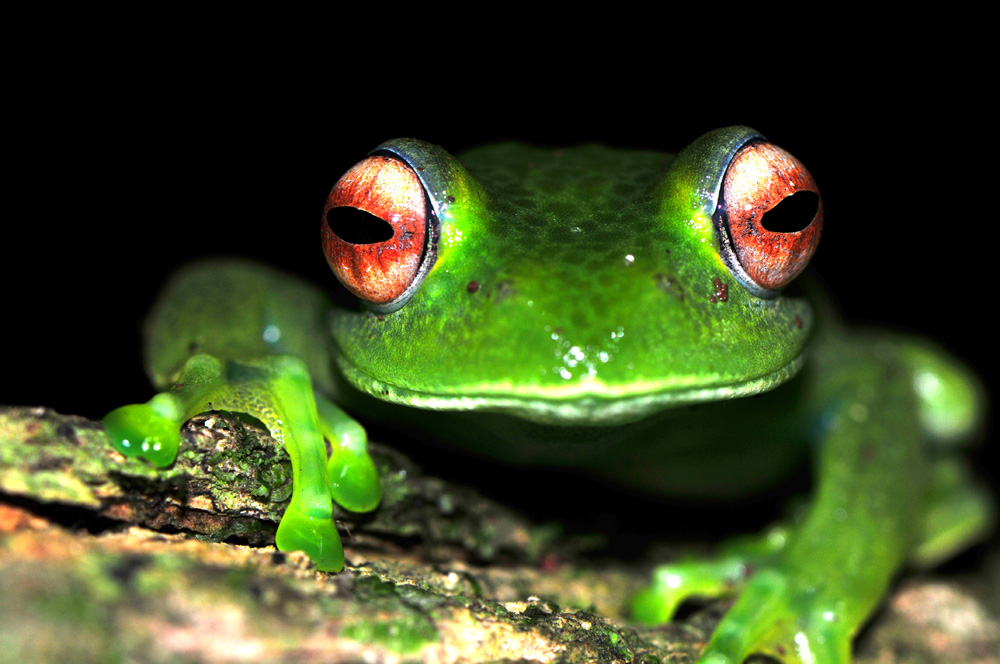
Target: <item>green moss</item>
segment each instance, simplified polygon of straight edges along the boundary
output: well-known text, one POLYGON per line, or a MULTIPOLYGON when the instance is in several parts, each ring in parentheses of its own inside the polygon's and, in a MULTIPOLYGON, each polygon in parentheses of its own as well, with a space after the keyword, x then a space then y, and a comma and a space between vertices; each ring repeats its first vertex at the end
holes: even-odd
POLYGON ((382 622, 370 620, 358 622, 341 630, 341 635, 359 642, 377 644, 389 650, 403 654, 413 653, 426 644, 435 642, 440 638, 437 630, 431 620, 415 612, 396 619, 382 622))
POLYGON ((609 648, 615 655, 628 661, 632 661, 635 656, 634 651, 628 647, 628 641, 614 629, 610 627, 601 627, 596 632, 600 635, 598 640, 605 640, 604 647, 609 648))
POLYGON ((365 575, 361 576, 356 576, 353 580, 353 588, 358 597, 364 599, 373 599, 381 597, 392 597, 396 595, 396 585, 392 583, 385 581, 374 575, 365 575))

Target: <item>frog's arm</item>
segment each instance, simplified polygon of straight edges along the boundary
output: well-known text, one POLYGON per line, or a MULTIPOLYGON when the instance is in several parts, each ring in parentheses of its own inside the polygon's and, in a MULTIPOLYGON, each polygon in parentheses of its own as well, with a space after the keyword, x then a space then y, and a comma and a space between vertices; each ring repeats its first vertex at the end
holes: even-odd
POLYGON ((325 387, 329 359, 322 335, 327 302, 320 292, 291 278, 250 263, 220 262, 195 265, 175 278, 155 308, 147 327, 147 366, 158 388, 168 388, 145 403, 116 408, 103 419, 114 445, 125 455, 142 457, 160 467, 172 464, 178 451, 180 426, 193 415, 212 409, 244 413, 261 421, 289 453, 293 470, 293 495, 277 531, 276 544, 281 551, 304 550, 322 571, 339 571, 343 565, 343 550, 332 519, 332 500, 353 511, 369 511, 379 503, 381 491, 375 467, 367 453, 364 429, 314 389, 314 380, 325 387), (324 437, 331 441, 333 452, 328 459, 324 437))
POLYGON ((970 484, 947 453, 947 441, 965 437, 978 421, 975 387, 961 367, 908 342, 875 341, 838 344, 819 350, 813 378, 806 381, 815 405, 812 421, 818 443, 817 491, 802 523, 727 547, 717 561, 683 562, 659 569, 653 587, 637 597, 633 607, 640 620, 664 621, 682 600, 693 595, 716 597, 740 591, 739 599, 717 628, 701 660, 704 664, 738 664, 753 652, 767 654, 784 662, 849 663, 851 639, 882 598, 897 569, 907 561, 928 562, 955 551, 987 530, 992 518, 989 499, 970 484), (933 382, 937 377, 937 392, 921 389, 920 380, 933 382))

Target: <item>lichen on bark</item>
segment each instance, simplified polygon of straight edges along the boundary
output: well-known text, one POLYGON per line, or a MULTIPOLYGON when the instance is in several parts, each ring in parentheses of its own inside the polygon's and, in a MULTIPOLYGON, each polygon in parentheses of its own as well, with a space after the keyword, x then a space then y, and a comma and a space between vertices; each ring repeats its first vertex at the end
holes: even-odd
MULTIPOLYGON (((647 578, 650 560, 620 566, 593 554, 569 535, 479 495, 476 491, 429 476, 393 449, 373 444, 373 453, 385 483, 385 503, 371 515, 339 513, 349 566, 337 576, 316 572, 304 555, 278 553, 272 546, 276 524, 288 500, 291 477, 285 452, 254 424, 220 412, 199 416, 185 427, 183 448, 176 464, 163 472, 121 456, 110 447, 99 424, 39 408, 0 408, 0 598, 0 651, 15 662, 328 662, 496 662, 692 662, 728 603, 719 601, 673 624, 648 629, 630 624, 623 610, 627 599, 647 578)), ((900 585, 858 645, 857 662, 963 661, 995 664, 1000 646, 1000 628, 983 586, 1000 579, 1000 556, 993 555, 975 576, 957 579, 911 578, 900 585)))

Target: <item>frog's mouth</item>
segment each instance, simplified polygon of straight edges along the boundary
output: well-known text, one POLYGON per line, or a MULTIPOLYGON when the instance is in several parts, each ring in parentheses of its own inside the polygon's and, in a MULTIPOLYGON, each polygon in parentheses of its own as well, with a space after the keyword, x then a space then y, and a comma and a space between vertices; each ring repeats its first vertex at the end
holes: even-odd
POLYGON ((360 369, 340 355, 339 362, 342 373, 355 388, 382 401, 424 409, 451 411, 478 411, 504 413, 539 423, 558 425, 614 425, 638 420, 668 408, 756 395, 772 390, 795 376, 804 364, 804 356, 801 352, 785 365, 771 372, 742 380, 719 383, 706 382, 705 377, 684 381, 673 378, 623 386, 608 385, 598 381, 573 383, 562 387, 549 387, 531 390, 511 384, 497 385, 492 384, 463 386, 460 393, 422 391, 390 384, 360 369))

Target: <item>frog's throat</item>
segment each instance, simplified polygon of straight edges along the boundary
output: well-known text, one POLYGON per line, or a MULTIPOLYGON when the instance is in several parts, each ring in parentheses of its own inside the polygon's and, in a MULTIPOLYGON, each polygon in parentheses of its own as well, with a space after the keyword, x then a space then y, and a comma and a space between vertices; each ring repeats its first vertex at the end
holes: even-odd
POLYGON ((600 383, 577 383, 560 388, 547 388, 531 391, 507 385, 485 385, 458 394, 414 390, 385 382, 359 369, 341 356, 339 362, 342 373, 355 388, 382 401, 433 410, 501 412, 541 423, 567 425, 592 424, 617 424, 637 420, 667 408, 756 395, 774 389, 796 375, 804 364, 804 356, 801 352, 787 364, 767 374, 725 384, 679 386, 668 381, 618 388, 600 383))

